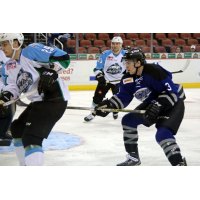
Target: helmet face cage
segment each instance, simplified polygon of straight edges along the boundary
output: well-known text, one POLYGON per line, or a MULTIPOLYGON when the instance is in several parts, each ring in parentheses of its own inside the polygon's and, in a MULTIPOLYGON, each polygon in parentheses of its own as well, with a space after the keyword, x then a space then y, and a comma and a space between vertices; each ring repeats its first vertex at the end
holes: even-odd
POLYGON ((0 42, 7 41, 9 42, 13 50, 18 50, 22 45, 24 41, 24 37, 22 33, 0 33, 0 42), (19 47, 18 48, 14 48, 13 45, 15 39, 18 40, 19 43, 19 47))
POLYGON ((141 62, 141 66, 142 66, 144 65, 146 56, 145 55, 141 49, 135 49, 131 50, 128 50, 122 58, 122 61, 125 66, 127 60, 132 60, 134 63, 135 64, 139 61, 141 62))

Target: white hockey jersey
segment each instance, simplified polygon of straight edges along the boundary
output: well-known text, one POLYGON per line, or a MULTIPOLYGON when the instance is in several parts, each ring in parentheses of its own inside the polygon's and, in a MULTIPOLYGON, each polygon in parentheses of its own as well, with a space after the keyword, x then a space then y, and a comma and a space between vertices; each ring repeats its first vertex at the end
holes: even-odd
MULTIPOLYGON (((102 53, 97 62, 97 65, 95 69, 94 68, 95 77, 99 72, 103 72, 104 76, 107 82, 108 81, 109 81, 121 79, 124 74, 122 73, 126 70, 126 66, 124 65, 123 64, 121 60, 124 55, 126 51, 127 50, 121 50, 119 54, 117 55, 113 54, 112 50, 107 50, 102 53)), ((115 81, 117 82, 112 82, 112 84, 116 84, 120 82, 121 81, 115 81)))
POLYGON ((2 89, 4 85, 3 82, 2 78, 1 77, 1 69, 4 63, 5 63, 11 58, 7 58, 2 50, 0 50, 0 91, 2 89))
MULTIPOLYGON (((69 64, 70 60, 65 59, 69 57, 66 52, 59 49, 46 46, 38 43, 34 43, 25 48, 21 50, 18 63, 14 60, 8 61, 2 68, 2 77, 4 82, 5 88, 4 86, 3 91, 10 91, 14 96, 14 98, 18 97, 22 92, 25 93, 30 92, 37 89, 40 76, 40 71, 42 67, 50 69, 49 63, 56 63, 60 68, 66 69, 69 64)), ((57 81, 59 86, 60 93, 64 101, 70 100, 70 96, 68 86, 64 83, 62 79, 58 77, 57 81)), ((37 92, 27 97, 31 102, 42 101, 44 97, 43 92, 40 96, 37 92)))

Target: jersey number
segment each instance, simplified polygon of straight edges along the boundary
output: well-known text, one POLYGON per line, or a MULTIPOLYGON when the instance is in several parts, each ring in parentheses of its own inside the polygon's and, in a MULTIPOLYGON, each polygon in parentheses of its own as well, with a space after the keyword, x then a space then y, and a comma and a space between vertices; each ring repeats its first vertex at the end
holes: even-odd
POLYGON ((167 90, 170 91, 172 90, 169 84, 170 83, 166 83, 164 84, 168 87, 167 90))
POLYGON ((44 46, 42 50, 40 51, 46 51, 44 52, 50 53, 54 51, 54 48, 48 47, 49 46, 44 46))

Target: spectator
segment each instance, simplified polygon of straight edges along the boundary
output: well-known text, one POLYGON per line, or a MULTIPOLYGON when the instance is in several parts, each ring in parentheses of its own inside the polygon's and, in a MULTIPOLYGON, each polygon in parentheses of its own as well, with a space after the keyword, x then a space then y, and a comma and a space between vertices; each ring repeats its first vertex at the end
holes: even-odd
POLYGON ((176 53, 181 53, 181 49, 178 45, 176 48, 176 53))
MULTIPOLYGON (((67 52, 69 53, 67 54, 74 54, 74 50, 71 48, 67 48, 66 45, 67 41, 70 40, 74 39, 74 37, 73 33, 60 33, 58 37, 58 38, 63 45, 64 45, 64 49, 63 50, 67 52)), ((60 47, 61 49, 61 46, 60 47)))
POLYGON ((59 33, 48 33, 47 36, 48 42, 47 40, 48 46, 52 46, 53 44, 53 40, 54 38, 59 36, 59 33))
POLYGON ((73 33, 60 33, 58 37, 59 40, 63 43, 65 43, 69 40, 74 39, 74 37, 73 33))
POLYGON ((191 52, 196 52, 196 46, 195 45, 191 45, 191 52))

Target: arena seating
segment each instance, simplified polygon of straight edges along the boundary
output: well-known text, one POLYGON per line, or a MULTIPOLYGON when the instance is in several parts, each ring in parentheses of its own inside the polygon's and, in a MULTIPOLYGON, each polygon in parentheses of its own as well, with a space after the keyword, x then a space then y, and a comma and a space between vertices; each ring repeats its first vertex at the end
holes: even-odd
MULTIPOLYGON (((186 52, 187 51, 188 53, 190 45, 194 45, 197 47, 200 43, 200 33, 154 33, 153 36, 153 49, 155 53, 160 53, 158 52, 165 53, 163 52, 171 53, 175 52, 176 46, 180 46, 182 51, 186 52), (160 48, 155 48, 158 47, 160 48)), ((100 53, 101 53, 106 50, 111 48, 111 39, 115 36, 119 36, 119 33, 87 33, 83 35, 82 33, 79 33, 79 47, 84 47, 85 49, 86 50, 81 49, 79 50, 89 53, 88 50, 92 51, 96 51, 98 52, 96 48, 90 48, 91 47, 96 47, 98 48, 100 53)), ((144 51, 149 53, 149 51, 151 43, 151 33, 120 33, 121 38, 122 36, 123 42, 123 48, 129 46, 133 49, 134 48, 139 48, 144 49, 144 51), (146 47, 148 48, 143 48, 146 47)), ((75 38, 72 40, 67 41, 66 46, 69 48, 75 48, 76 46, 76 34, 74 33, 75 38)), ((199 47, 195 50, 197 51, 200 47, 199 47)))

